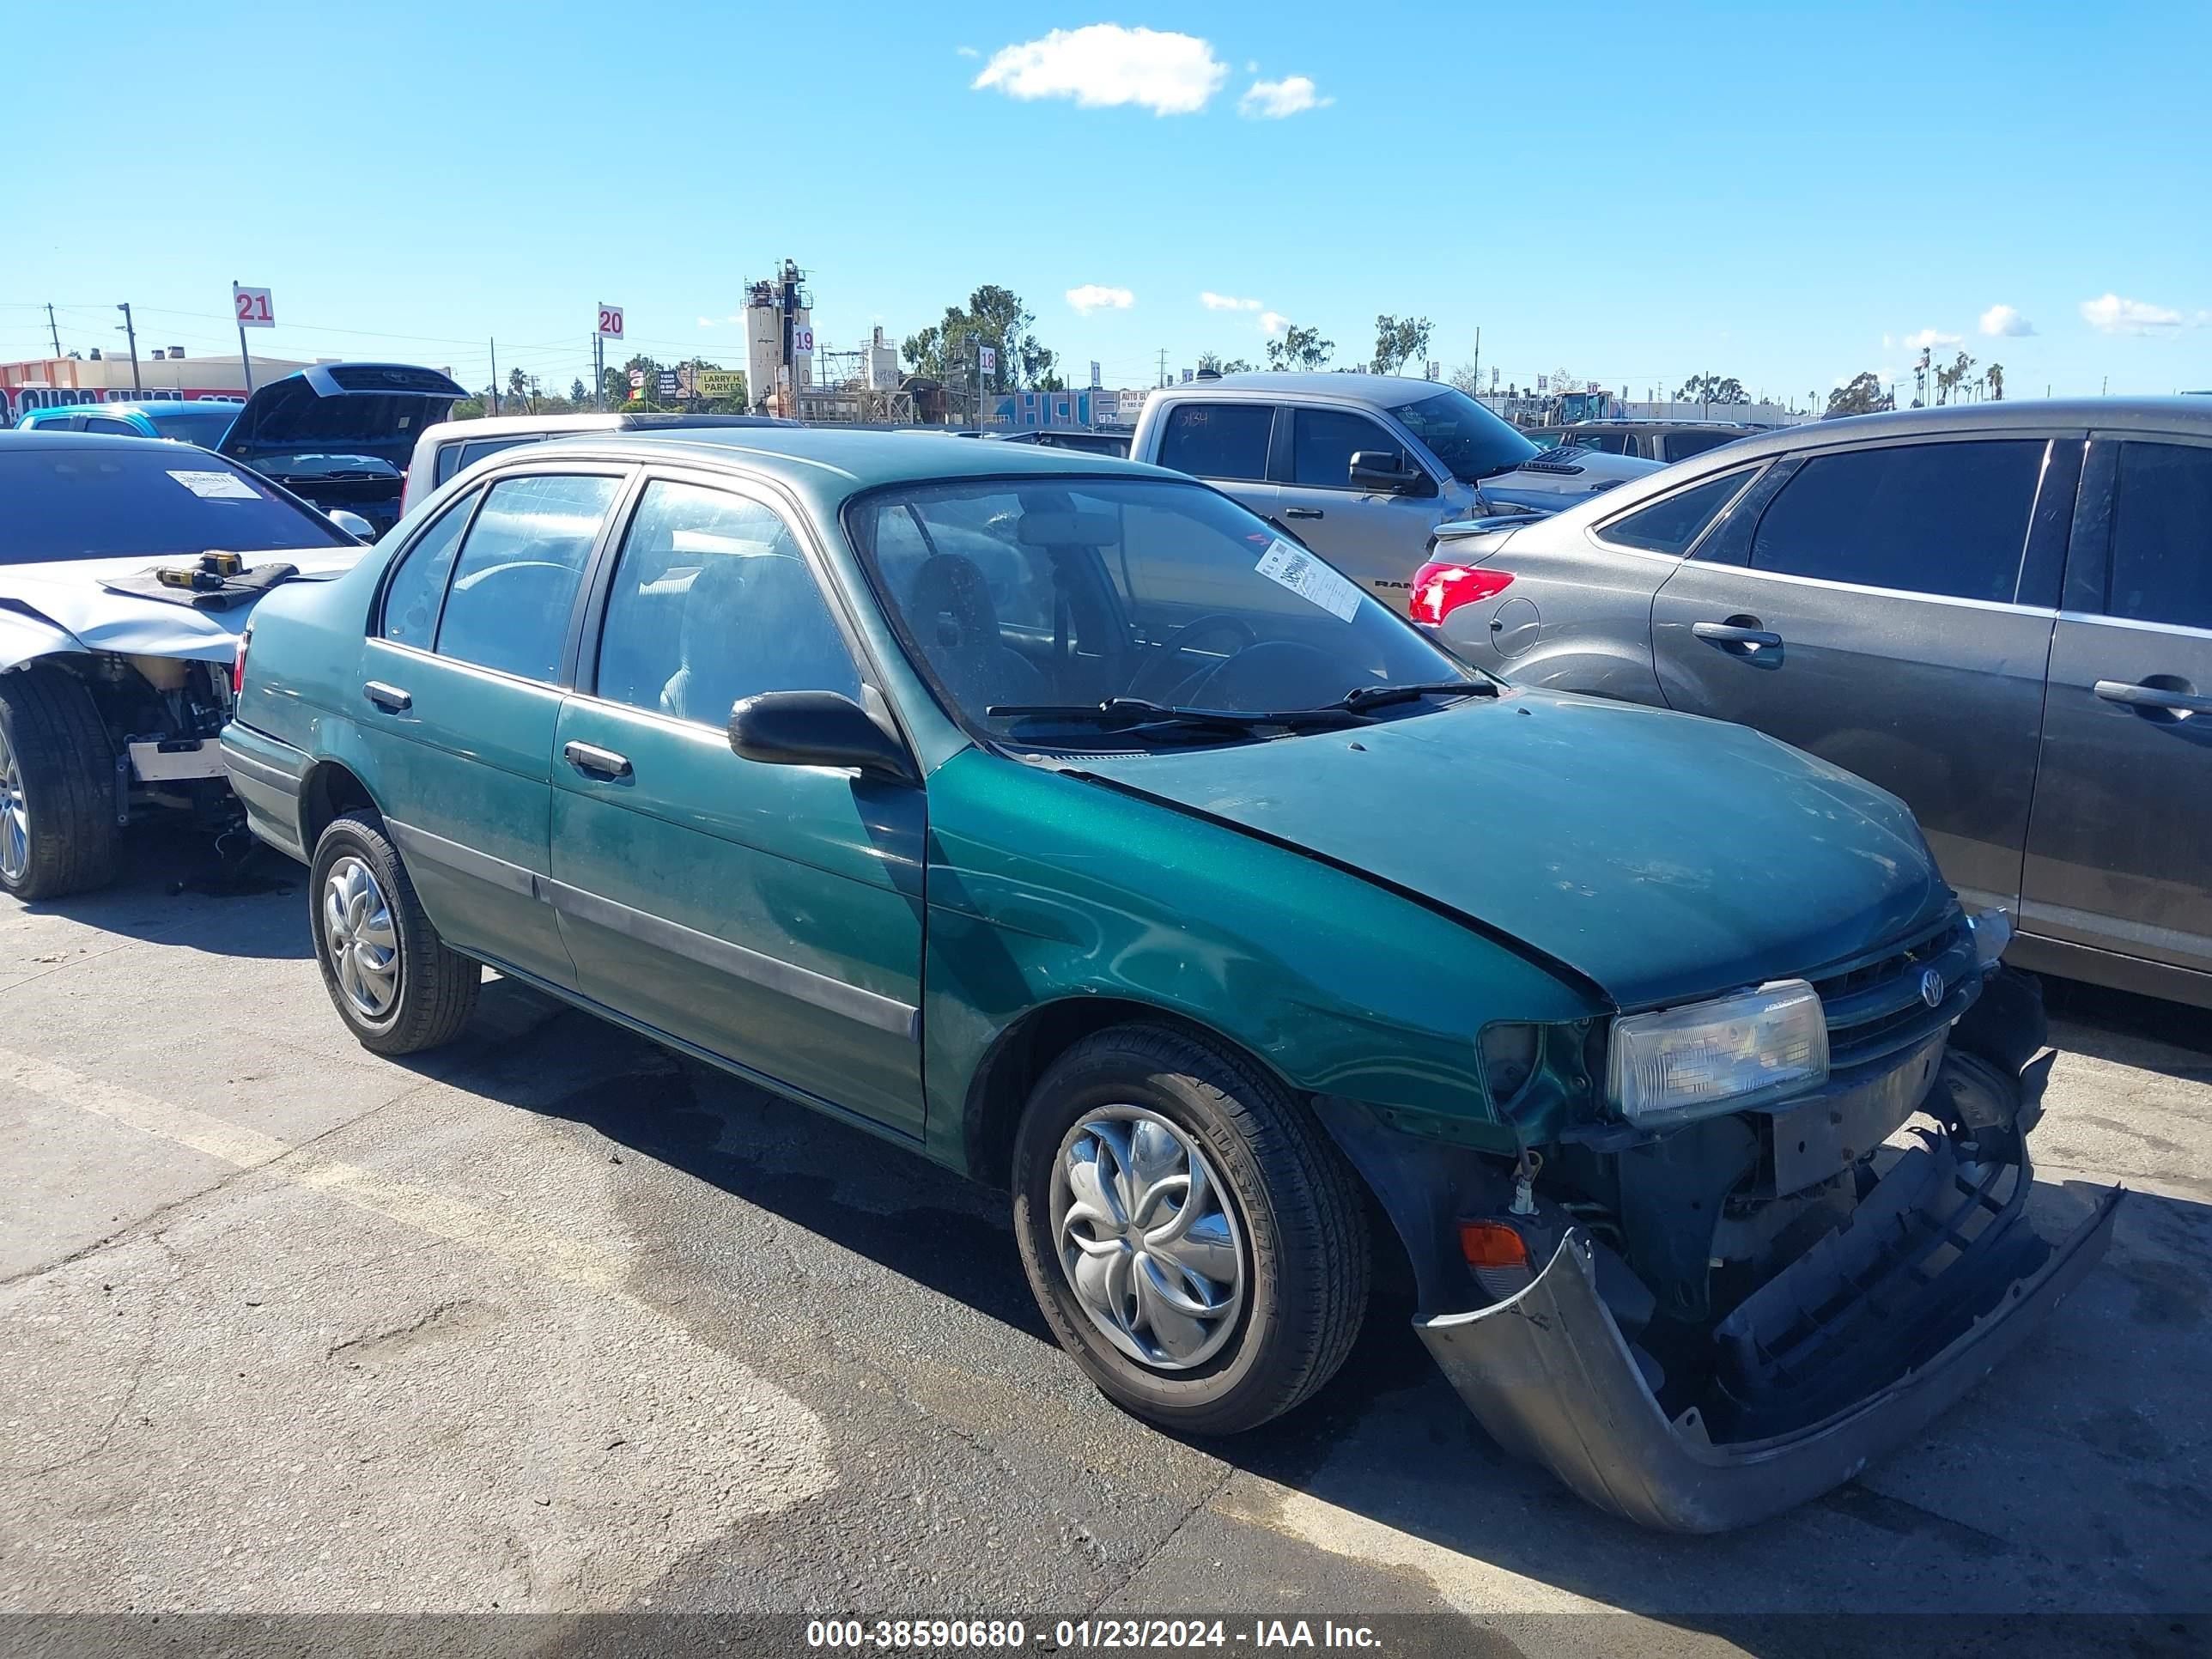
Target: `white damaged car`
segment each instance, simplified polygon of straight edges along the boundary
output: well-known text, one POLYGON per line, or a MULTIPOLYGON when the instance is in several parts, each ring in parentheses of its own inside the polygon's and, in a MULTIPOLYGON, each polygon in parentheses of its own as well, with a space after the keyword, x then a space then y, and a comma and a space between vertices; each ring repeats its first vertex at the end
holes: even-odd
POLYGON ((36 430, 0 432, 0 889, 23 899, 46 899, 101 885, 113 875, 121 829, 143 811, 179 809, 215 828, 235 813, 216 737, 229 714, 239 641, 259 595, 286 579, 333 576, 357 562, 364 544, 350 528, 222 456, 155 440, 36 430))

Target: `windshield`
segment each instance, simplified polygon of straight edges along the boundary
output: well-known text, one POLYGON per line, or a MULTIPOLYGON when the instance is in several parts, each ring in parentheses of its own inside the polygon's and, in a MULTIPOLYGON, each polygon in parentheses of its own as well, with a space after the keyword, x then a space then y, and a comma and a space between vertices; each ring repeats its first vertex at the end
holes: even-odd
POLYGON ((847 526, 901 639, 949 706, 969 726, 1007 743, 1093 748, 1167 741, 1235 741, 1328 721, 1199 720, 1196 714, 1335 710, 1378 705, 1375 718, 1399 718, 1437 706, 1411 689, 1442 685, 1445 695, 1492 690, 1338 572, 1229 500, 1200 485, 1134 478, 1046 477, 908 485, 864 496, 847 509, 847 526))
POLYGON ((325 520, 275 494, 267 483, 216 457, 182 447, 144 447, 101 441, 64 447, 0 447, 0 565, 125 556, 166 558, 222 550, 242 553, 351 545, 353 541, 325 520))
POLYGON ((1520 433, 1460 390, 1450 387, 1414 402, 1396 407, 1390 412, 1462 482, 1473 483, 1516 467, 1537 453, 1536 447, 1520 433))

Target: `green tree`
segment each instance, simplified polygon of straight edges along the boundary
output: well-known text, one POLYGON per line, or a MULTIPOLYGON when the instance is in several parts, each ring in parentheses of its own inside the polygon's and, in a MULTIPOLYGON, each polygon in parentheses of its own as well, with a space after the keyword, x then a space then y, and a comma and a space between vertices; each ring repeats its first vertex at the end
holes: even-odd
POLYGON ((1396 318, 1386 313, 1376 316, 1373 372, 1381 374, 1397 374, 1408 362, 1425 358, 1432 328, 1428 319, 1396 318))
POLYGON ((586 401, 588 395, 585 383, 580 376, 573 380, 568 395, 568 401, 578 409, 581 409, 586 401))
POLYGON ((1893 398, 1881 384, 1872 371, 1864 371, 1830 392, 1823 418, 1836 417, 1888 410, 1894 407, 1893 398))
POLYGON ((1709 372, 1692 375, 1674 394, 1674 400, 1719 405, 1744 405, 1753 401, 1735 377, 1723 378, 1709 372))
POLYGON ((1958 352, 1952 364, 1937 368, 1935 374, 1937 387, 1936 403, 1940 406, 1948 402, 1960 400, 1964 387, 1970 379, 1977 361, 1963 350, 1958 352))
POLYGON ((523 403, 526 399, 528 390, 527 377, 523 370, 517 367, 510 369, 504 393, 506 398, 518 404, 523 403))
POLYGON ((2002 401, 2004 395, 2004 369, 2001 363, 1993 362, 1988 366, 1985 374, 1992 401, 2002 401))
POLYGON ((1282 336, 1269 339, 1265 348, 1267 368, 1277 371, 1298 370, 1316 371, 1325 367, 1335 343, 1320 336, 1317 328, 1287 323, 1282 336))
POLYGON ((1208 373, 1224 375, 1250 372, 1254 368, 1253 363, 1241 358, 1224 361, 1217 352, 1200 353, 1196 368, 1199 373, 1205 374, 1208 373))
POLYGON ((1056 355, 1036 338, 1033 331, 1035 319, 1015 293, 999 284, 984 284, 973 291, 965 307, 948 307, 942 320, 904 339, 900 350, 915 374, 960 388, 975 384, 979 347, 992 348, 995 359, 993 368, 982 376, 982 392, 994 393, 1026 387, 1044 390, 1059 389, 1065 384, 1055 372, 1056 355))
POLYGON ((1480 397, 1485 390, 1483 378, 1477 365, 1463 364, 1453 369, 1447 377, 1449 384, 1471 397, 1480 397))

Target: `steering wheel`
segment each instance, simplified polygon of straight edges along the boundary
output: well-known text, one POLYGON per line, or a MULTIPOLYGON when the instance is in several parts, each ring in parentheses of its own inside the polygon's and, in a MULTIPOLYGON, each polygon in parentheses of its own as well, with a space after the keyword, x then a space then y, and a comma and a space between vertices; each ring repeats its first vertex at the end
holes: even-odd
POLYGON ((1191 638, 1202 636, 1209 630, 1233 630, 1241 637, 1238 653, 1259 642, 1255 630, 1243 617, 1229 613, 1206 613, 1180 627, 1157 647, 1152 656, 1139 666, 1129 680, 1127 695, 1138 698, 1152 695, 1146 688, 1154 680, 1164 680, 1168 672, 1182 669, 1182 678, 1171 683, 1177 687, 1218 670, 1218 665, 1189 669, 1178 662, 1179 654, 1191 638))

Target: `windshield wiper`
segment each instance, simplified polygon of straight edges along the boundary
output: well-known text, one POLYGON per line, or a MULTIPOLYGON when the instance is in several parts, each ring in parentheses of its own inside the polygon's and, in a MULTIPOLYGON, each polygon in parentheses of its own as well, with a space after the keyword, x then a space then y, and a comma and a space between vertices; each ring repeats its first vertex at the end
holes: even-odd
POLYGON ((1357 713, 1402 702, 1410 702, 1426 696, 1458 695, 1474 696, 1496 696, 1498 688, 1489 680, 1456 680, 1449 682, 1382 684, 1358 686, 1332 707, 1357 713))
POLYGON ((1111 730, 1125 730, 1153 724, 1176 724, 1242 732, 1268 726, 1298 728, 1365 724, 1357 708, 1346 702, 1320 708, 1283 711, 1245 711, 1202 708, 1164 704, 1144 698, 1118 696, 1092 704, 990 705, 985 711, 991 718, 1042 718, 1092 724, 1111 730))

